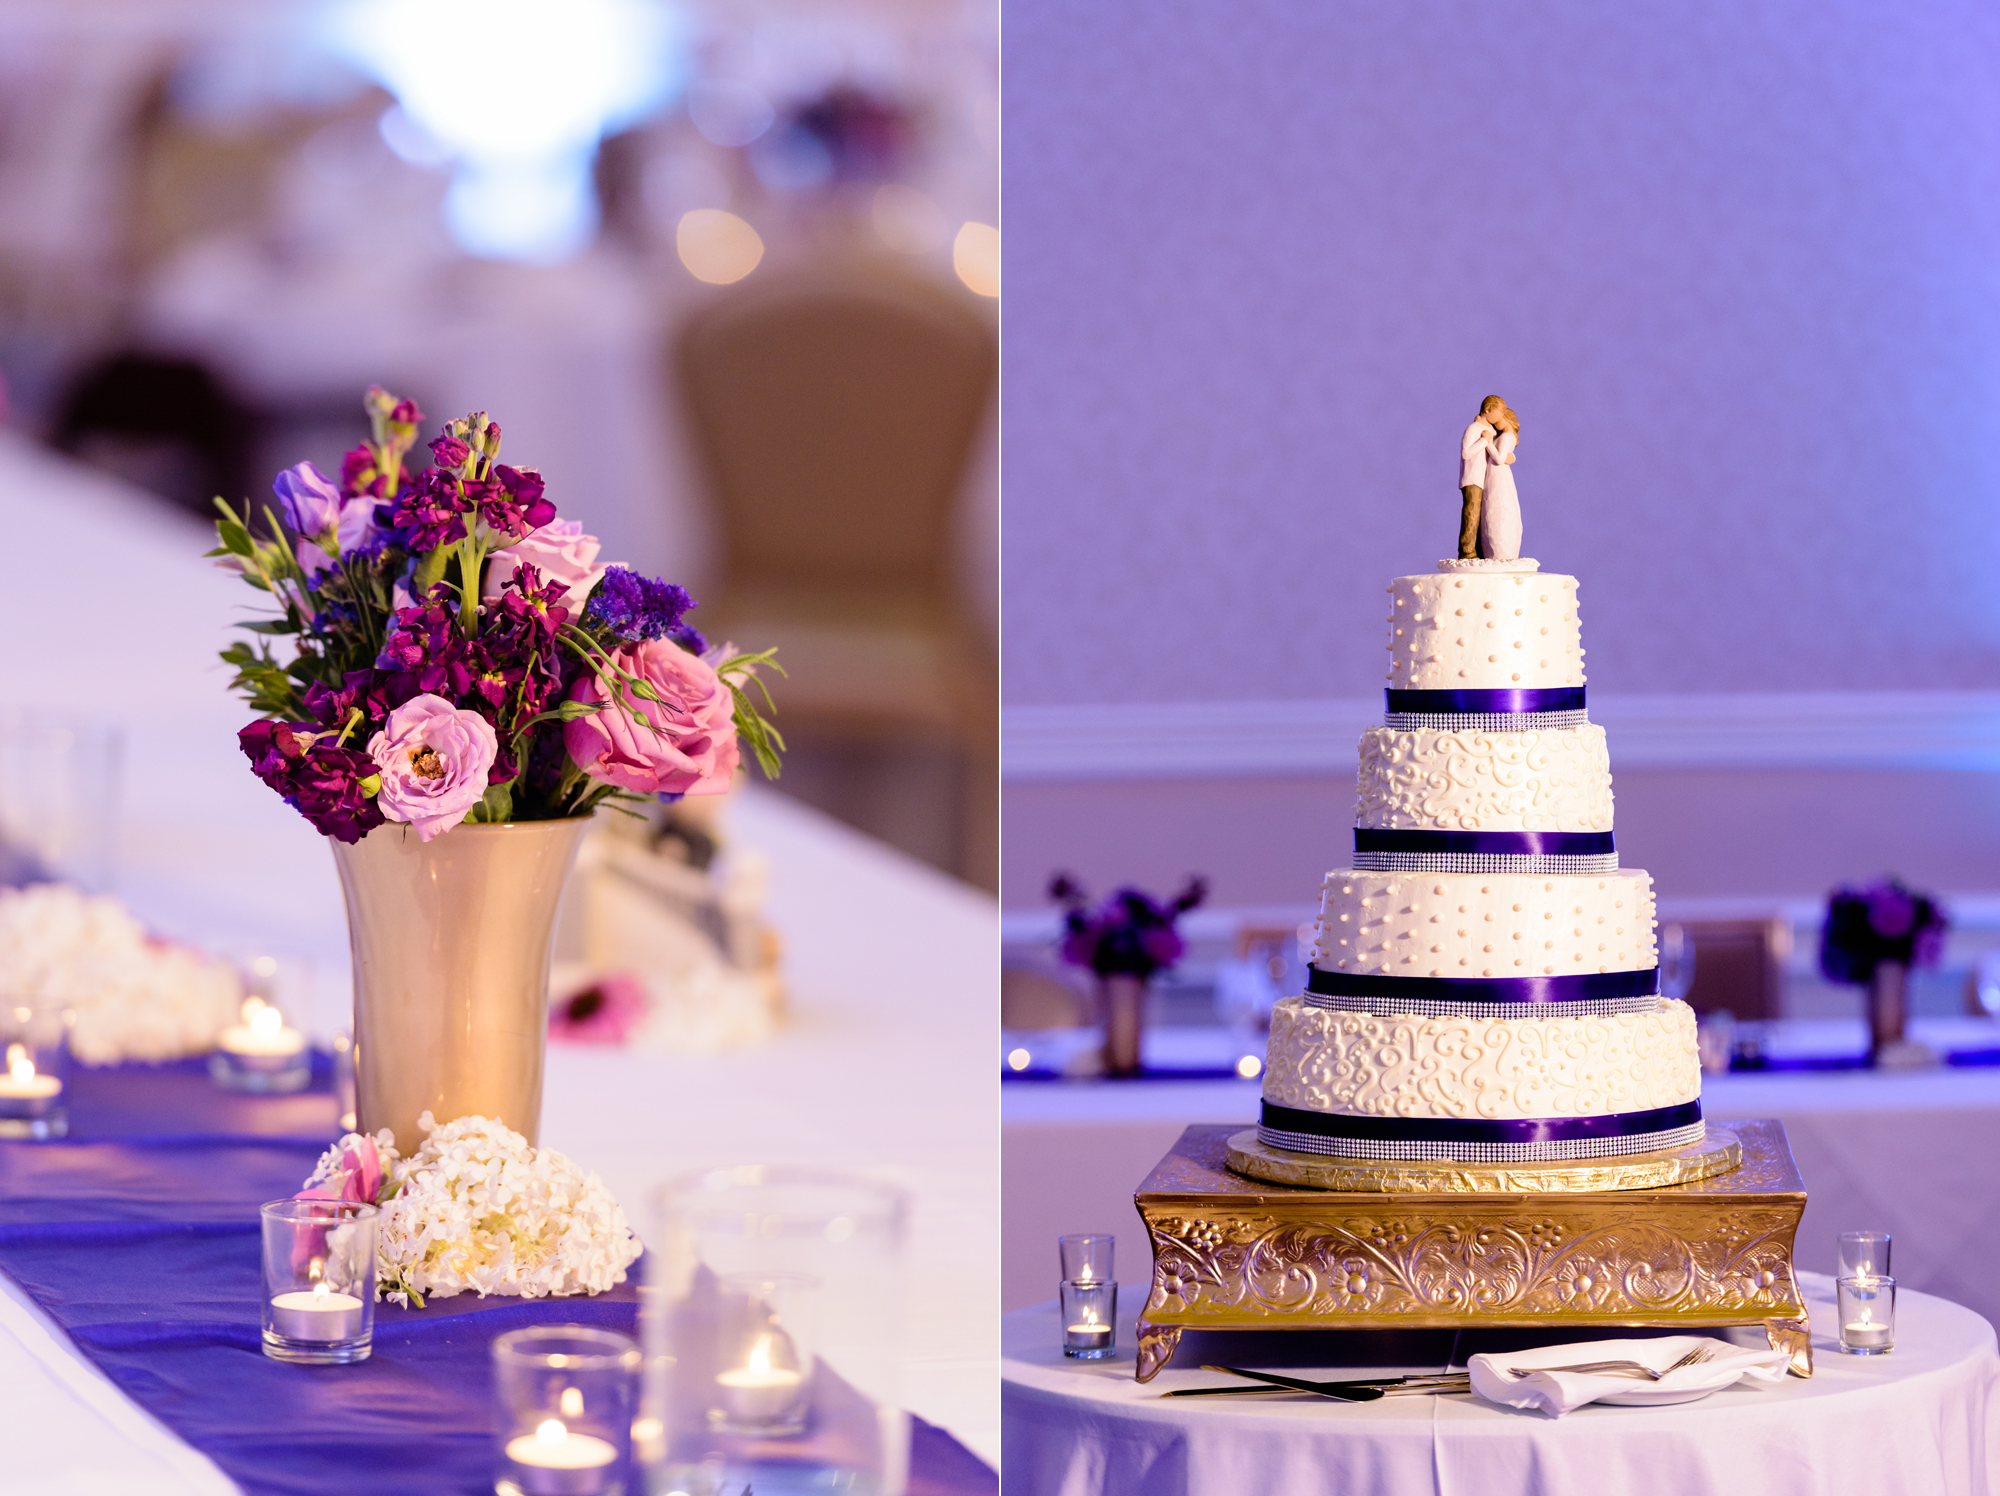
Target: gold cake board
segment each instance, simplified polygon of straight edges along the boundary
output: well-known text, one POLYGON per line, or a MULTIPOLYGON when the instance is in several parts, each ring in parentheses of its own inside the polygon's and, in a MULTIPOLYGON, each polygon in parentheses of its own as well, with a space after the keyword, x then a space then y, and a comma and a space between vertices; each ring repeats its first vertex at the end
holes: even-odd
POLYGON ((1235 1125, 1189 1127, 1134 1195, 1154 1253, 1151 1287, 1137 1327, 1139 1381, 1149 1381, 1168 1362, 1183 1330, 1658 1327, 1688 1329, 1761 1324, 1801 1376, 1812 1372, 1805 1306, 1793 1275, 1792 1242, 1807 1198, 1780 1123, 1771 1119, 1710 1124, 1718 1148, 1687 1162, 1690 1169, 1736 1149, 1736 1167, 1653 1186, 1475 1187, 1528 1166, 1455 1166, 1414 1166, 1431 1180, 1420 1190, 1391 1187, 1381 1165, 1268 1150, 1274 1165, 1367 1166, 1373 1182, 1333 1189, 1232 1173, 1232 1153, 1261 1164, 1235 1125))
POLYGON ((1232 1171, 1255 1179, 1328 1191, 1446 1194, 1520 1194, 1606 1192, 1658 1188, 1702 1179, 1732 1171, 1742 1163, 1742 1147, 1734 1130, 1711 1124, 1700 1142, 1673 1149, 1599 1159, 1504 1163, 1460 1163, 1371 1160, 1318 1155, 1273 1147, 1262 1142, 1255 1127, 1229 1136, 1227 1162, 1232 1171))

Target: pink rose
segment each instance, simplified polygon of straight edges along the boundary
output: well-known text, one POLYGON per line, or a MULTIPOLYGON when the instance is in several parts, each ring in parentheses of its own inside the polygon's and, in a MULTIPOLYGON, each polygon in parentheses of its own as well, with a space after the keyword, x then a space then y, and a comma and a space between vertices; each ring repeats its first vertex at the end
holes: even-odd
POLYGON ((611 703, 604 710, 572 720, 565 727, 565 745, 571 757, 589 775, 622 788, 644 793, 715 794, 725 792, 739 760, 731 694, 707 661, 662 638, 614 651, 609 658, 623 671, 646 682, 661 699, 653 702, 591 676, 580 677, 569 693, 571 701, 611 703))
POLYGON ((584 534, 579 521, 554 521, 489 554, 482 585, 482 600, 490 602, 498 598, 523 562, 536 568, 544 583, 557 580, 569 589, 562 603, 568 608, 572 621, 581 619, 585 602, 608 568, 596 562, 601 547, 597 537, 584 534))
POLYGON ((497 751, 497 737, 491 725, 475 712, 459 710, 438 695, 426 693, 415 697, 394 710, 368 744, 368 752, 382 774, 376 801, 385 819, 413 824, 424 842, 456 826, 484 796, 497 751))

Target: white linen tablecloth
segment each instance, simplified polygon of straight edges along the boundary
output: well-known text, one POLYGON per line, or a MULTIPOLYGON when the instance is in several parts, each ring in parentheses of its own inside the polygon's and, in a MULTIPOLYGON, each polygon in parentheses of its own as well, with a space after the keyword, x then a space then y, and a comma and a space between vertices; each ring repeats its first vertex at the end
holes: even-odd
MULTIPOLYGON (((771 861, 770 921, 783 937, 792 1019, 772 1043, 712 1056, 552 1047, 546 1076, 543 1139, 603 1176, 644 1236, 650 1187, 685 1169, 751 1161, 846 1169, 895 1180, 914 1194, 905 1304, 883 1307, 907 1326, 906 1404, 990 1461, 997 1457, 997 1080, 992 1062, 998 912, 991 900, 788 799, 752 785, 731 806, 732 833, 771 861)), ((208 544, 198 527, 146 498, 0 432, 0 518, 17 561, 0 605, 16 644, 0 655, 0 705, 52 709, 119 722, 126 735, 119 893, 161 933, 211 944, 249 941, 315 962, 323 1008, 347 990, 345 923, 331 858, 313 828, 249 775, 233 736, 250 714, 225 692, 224 625, 254 594, 199 557, 208 544)), ((9 1437, 0 1490, 213 1492, 214 1469, 128 1403, 0 1280, 0 1425, 9 1437), (46 1397, 16 1402, 6 1390, 47 1382, 46 1397)))
MULTIPOLYGON (((1058 1347, 1060 1318, 1052 1303, 1015 1311, 1002 1321, 1003 1491, 1010 1496, 1335 1496, 1846 1496, 1983 1496, 1995 1489, 1995 1419, 2000 1416, 2000 1363, 1992 1328, 1979 1317, 1944 1300, 1910 1292, 1899 1297, 1897 1349, 1884 1357, 1854 1357, 1833 1350, 1832 1280, 1809 1274, 1803 1282, 1813 1319, 1816 1375, 1762 1388, 1739 1383, 1696 1403, 1646 1409, 1589 1405, 1560 1420, 1463 1396, 1395 1396, 1371 1403, 1344 1403, 1313 1397, 1162 1399, 1174 1387, 1225 1385, 1229 1378, 1198 1370, 1201 1336, 1187 1335, 1175 1364, 1143 1387, 1133 1380, 1131 1325, 1143 1296, 1121 1305, 1120 1355, 1103 1362, 1066 1361, 1058 1347)), ((1249 1336, 1231 1336, 1238 1356, 1249 1336)))

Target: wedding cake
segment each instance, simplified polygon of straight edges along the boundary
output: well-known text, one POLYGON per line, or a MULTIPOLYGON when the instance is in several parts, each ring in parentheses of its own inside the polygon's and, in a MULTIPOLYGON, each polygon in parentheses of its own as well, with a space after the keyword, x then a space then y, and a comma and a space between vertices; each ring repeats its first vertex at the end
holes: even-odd
POLYGON ((1659 997, 1653 892, 1646 872, 1618 867, 1605 732, 1588 721, 1576 581, 1523 560, 1446 560, 1433 575, 1400 577, 1390 587, 1387 714, 1362 737, 1353 858, 1325 878, 1305 993, 1277 1004, 1269 1036, 1259 1139, 1269 1147, 1340 1158, 1488 1163, 1604 1158, 1682 1147, 1703 1139, 1695 1018, 1685 1003, 1659 997))

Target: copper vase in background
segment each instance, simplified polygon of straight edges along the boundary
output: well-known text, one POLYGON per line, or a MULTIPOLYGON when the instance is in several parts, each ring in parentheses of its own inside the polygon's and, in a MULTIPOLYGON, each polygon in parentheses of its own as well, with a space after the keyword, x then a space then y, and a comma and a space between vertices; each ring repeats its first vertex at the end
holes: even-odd
POLYGON ((1141 1052, 1148 982, 1143 977, 1127 974, 1110 974, 1099 977, 1100 1005, 1105 1037, 1103 1051, 1104 1072, 1111 1076, 1134 1076, 1141 1072, 1141 1052))
POLYGON ((439 1124, 470 1114, 499 1119, 537 1145, 547 1031, 548 979, 555 921, 562 892, 590 817, 555 821, 460 825, 424 844, 408 824, 386 823, 352 845, 331 840, 351 933, 357 1129, 367 1135, 386 1126, 406 1156, 422 1142, 416 1119, 428 1109, 439 1124))
POLYGON ((1871 979, 1867 1001, 1870 1039, 1870 1064, 1880 1064, 1885 1051, 1904 1042, 1907 1017, 1908 967, 1902 963, 1883 961, 1876 965, 1871 979))

